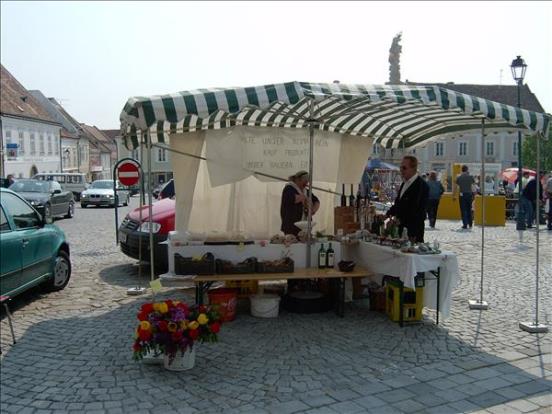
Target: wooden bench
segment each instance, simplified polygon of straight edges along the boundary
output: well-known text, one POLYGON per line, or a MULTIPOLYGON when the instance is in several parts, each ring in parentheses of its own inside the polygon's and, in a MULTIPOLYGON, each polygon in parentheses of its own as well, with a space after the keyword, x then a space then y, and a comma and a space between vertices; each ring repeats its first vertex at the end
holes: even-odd
POLYGON ((337 269, 329 269, 307 268, 297 269, 292 273, 260 273, 238 274, 205 275, 197 276, 182 276, 181 281, 187 283, 191 282, 195 284, 195 299, 197 304, 202 304, 205 292, 216 282, 233 281, 248 281, 252 280, 261 281, 289 280, 306 279, 339 279, 338 290, 338 300, 336 312, 339 316, 344 317, 345 287, 345 278, 351 278, 368 277, 373 273, 368 270, 357 266, 352 272, 342 272, 337 269))

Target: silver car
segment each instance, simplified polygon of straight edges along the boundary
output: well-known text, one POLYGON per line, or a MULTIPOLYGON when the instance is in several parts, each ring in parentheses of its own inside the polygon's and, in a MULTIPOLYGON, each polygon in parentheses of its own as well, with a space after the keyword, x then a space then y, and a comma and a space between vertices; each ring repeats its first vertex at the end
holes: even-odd
POLYGON ((127 190, 124 190, 121 184, 117 180, 117 199, 116 201, 113 186, 113 180, 97 180, 91 183, 89 188, 81 193, 80 202, 82 208, 86 208, 88 205, 103 206, 109 206, 114 207, 116 204, 119 205, 127 206, 129 202, 130 194, 127 190))

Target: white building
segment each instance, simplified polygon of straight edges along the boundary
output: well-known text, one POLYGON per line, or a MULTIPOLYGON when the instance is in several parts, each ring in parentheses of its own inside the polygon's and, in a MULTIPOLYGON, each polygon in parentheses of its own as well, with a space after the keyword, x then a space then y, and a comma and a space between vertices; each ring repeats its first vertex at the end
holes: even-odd
POLYGON ((1 94, 0 107, 1 135, 2 141, 1 168, 0 175, 5 176, 11 174, 18 178, 31 177, 37 173, 48 173, 59 172, 61 168, 60 161, 60 148, 61 140, 60 136, 61 124, 54 120, 40 104, 5 68, 1 65, 1 94))

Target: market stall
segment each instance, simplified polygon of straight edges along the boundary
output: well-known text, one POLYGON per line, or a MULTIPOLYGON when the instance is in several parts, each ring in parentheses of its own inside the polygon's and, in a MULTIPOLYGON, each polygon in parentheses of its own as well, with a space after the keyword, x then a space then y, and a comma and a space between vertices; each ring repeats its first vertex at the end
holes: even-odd
MULTIPOLYGON (((146 145, 149 162, 152 147, 173 150, 173 162, 177 200, 176 233, 170 237, 179 243, 198 241, 190 234, 199 233, 207 237, 214 232, 224 232, 229 242, 232 234, 243 234, 245 241, 269 240, 279 229, 279 200, 284 180, 299 169, 308 169, 313 185, 308 197, 314 192, 320 197, 322 207, 315 217, 316 229, 326 234, 335 234, 334 221, 342 184, 358 184, 373 143, 389 148, 407 148, 422 144, 437 137, 449 136, 469 130, 480 130, 483 135, 494 131, 519 129, 526 133, 542 133, 547 130, 550 119, 548 115, 522 110, 480 98, 454 92, 438 86, 317 84, 300 82, 244 88, 221 88, 142 98, 130 98, 121 114, 122 131, 129 146, 146 145)), ((313 217, 308 213, 305 243, 293 249, 303 249, 306 267, 312 267, 313 217)), ((169 243, 169 255, 175 254, 171 246, 183 248, 169 243)), ((245 256, 251 244, 243 244, 245 256)), ((361 250, 359 262, 365 257, 361 250)), ((358 220, 358 213, 352 215, 358 220)))

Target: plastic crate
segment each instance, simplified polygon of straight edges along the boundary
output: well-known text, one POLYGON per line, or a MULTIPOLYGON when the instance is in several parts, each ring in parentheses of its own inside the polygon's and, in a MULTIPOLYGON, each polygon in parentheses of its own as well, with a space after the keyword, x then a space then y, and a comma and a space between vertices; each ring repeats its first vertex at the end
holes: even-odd
POLYGON ((274 265, 273 262, 257 262, 256 273, 294 273, 294 262, 291 258, 287 257, 282 264, 278 265, 274 265))
POLYGON ((241 298, 247 297, 258 292, 258 280, 243 280, 241 281, 225 281, 225 287, 230 288, 236 289, 238 293, 238 297, 241 298))
POLYGON ((243 262, 239 263, 234 263, 229 261, 218 259, 215 261, 216 269, 216 274, 241 274, 256 273, 257 259, 251 258, 243 262))
POLYGON ((174 256, 175 266, 175 273, 181 275, 214 275, 216 269, 214 260, 207 260, 203 259, 198 261, 193 259, 189 257, 184 257, 177 253, 176 252, 174 256))
MULTIPOLYGON (((422 317, 423 303, 424 287, 417 287, 416 289, 406 288, 403 287, 403 322, 421 321, 422 317)), ((385 287, 386 307, 386 313, 393 322, 399 322, 400 318, 400 288, 401 282, 396 280, 388 280, 385 287)))

